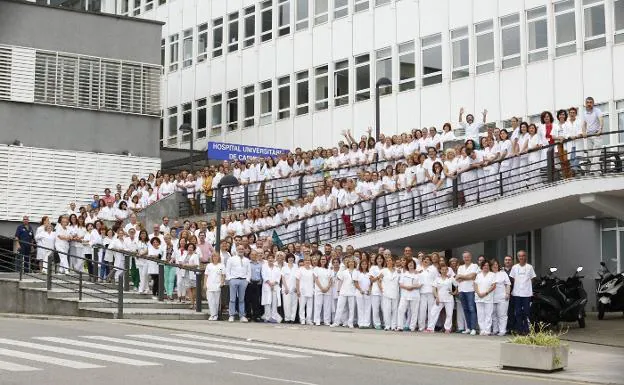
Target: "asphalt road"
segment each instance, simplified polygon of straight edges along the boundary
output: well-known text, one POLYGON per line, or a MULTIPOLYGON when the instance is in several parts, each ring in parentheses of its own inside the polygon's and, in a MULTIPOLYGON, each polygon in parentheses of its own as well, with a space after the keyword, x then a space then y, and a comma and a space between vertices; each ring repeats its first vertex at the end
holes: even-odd
POLYGON ((0 318, 0 385, 96 385, 127 384, 172 385, 176 384, 241 385, 297 384, 302 385, 365 385, 390 384, 397 385, 488 384, 522 385, 566 382, 515 375, 489 373, 458 369, 452 369, 343 355, 315 350, 293 348, 197 334, 190 330, 186 333, 147 327, 118 324, 104 321, 100 322, 0 318))

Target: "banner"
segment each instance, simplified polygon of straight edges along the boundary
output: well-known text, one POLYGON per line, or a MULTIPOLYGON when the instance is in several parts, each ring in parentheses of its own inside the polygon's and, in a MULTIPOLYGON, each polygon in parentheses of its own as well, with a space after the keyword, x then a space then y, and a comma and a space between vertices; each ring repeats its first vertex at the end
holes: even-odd
POLYGON ((262 157, 262 158, 279 156, 282 153, 288 153, 290 150, 283 149, 269 148, 250 145, 237 144, 217 142, 208 142, 207 153, 208 160, 229 160, 233 161, 238 160, 244 160, 262 157))

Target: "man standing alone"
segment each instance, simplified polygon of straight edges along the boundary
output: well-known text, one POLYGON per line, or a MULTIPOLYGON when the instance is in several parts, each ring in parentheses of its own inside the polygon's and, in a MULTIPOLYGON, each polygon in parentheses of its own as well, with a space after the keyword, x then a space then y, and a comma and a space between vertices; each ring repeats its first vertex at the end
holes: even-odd
POLYGON ((536 276, 535 272, 532 265, 528 264, 526 251, 521 250, 517 252, 518 263, 512 267, 509 277, 513 279, 514 284, 512 292, 512 300, 515 314, 514 321, 517 332, 522 335, 528 334, 529 330, 529 318, 530 300, 532 296, 532 281, 536 276))

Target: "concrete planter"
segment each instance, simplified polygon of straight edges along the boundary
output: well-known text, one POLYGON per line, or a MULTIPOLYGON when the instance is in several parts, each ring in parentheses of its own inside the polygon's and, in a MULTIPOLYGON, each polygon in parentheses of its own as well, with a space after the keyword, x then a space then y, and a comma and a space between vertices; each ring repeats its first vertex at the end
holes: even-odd
POLYGON ((507 342, 501 344, 500 362, 503 369, 521 369, 545 372, 551 372, 561 370, 567 366, 568 362, 569 346, 564 344, 556 347, 549 347, 529 345, 517 344, 507 342))

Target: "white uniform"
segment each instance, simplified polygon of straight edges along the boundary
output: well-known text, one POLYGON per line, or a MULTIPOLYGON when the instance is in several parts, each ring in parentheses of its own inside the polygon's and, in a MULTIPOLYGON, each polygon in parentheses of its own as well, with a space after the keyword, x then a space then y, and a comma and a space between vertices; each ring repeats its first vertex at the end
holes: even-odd
POLYGON ((495 279, 496 287, 493 294, 492 330, 494 334, 505 335, 507 330, 506 327, 508 318, 507 313, 509 304, 509 300, 506 294, 506 288, 511 285, 510 279, 506 272, 500 271, 495 274, 495 279))
MULTIPOLYGON (((482 335, 489 335, 491 332, 492 322, 493 300, 494 296, 493 292, 488 293, 485 297, 481 297, 475 293, 475 299, 479 328, 482 335)), ((483 273, 479 272, 474 281, 480 293, 486 293, 496 281, 496 277, 494 273, 490 272, 484 275, 483 273)))
POLYGON ((455 301, 452 294, 454 286, 458 285, 453 278, 438 276, 433 283, 433 286, 437 291, 438 302, 434 305, 428 325, 428 330, 434 330, 437 321, 443 308, 445 311, 445 320, 444 325, 445 331, 450 331, 452 326, 452 320, 454 304, 455 301))
POLYGON ((432 320, 433 310, 435 303, 433 292, 433 284, 439 275, 437 268, 432 264, 420 273, 420 277, 422 285, 420 289, 420 299, 418 321, 419 330, 422 331, 427 327, 427 318, 435 324, 437 320, 432 320))
POLYGON ((280 305, 281 307, 281 288, 280 284, 282 277, 281 269, 275 264, 270 268, 267 262, 262 268, 262 286, 261 303, 264 307, 264 313, 263 318, 268 321, 273 320, 279 323, 282 319, 277 310, 280 305))
POLYGON ((297 272, 298 268, 296 264, 291 267, 286 264, 281 268, 282 280, 282 284, 284 287, 283 299, 284 319, 287 322, 295 320, 297 308, 297 299, 296 288, 297 272), (284 291, 288 287, 288 292, 284 291))
MULTIPOLYGON (((398 307, 397 324, 399 328, 407 328, 412 331, 416 331, 417 322, 419 313, 420 293, 420 288, 416 288, 409 290, 402 288, 400 290, 400 299, 398 307)), ((420 277, 422 275, 415 272, 416 273, 410 273, 409 271, 402 274, 399 280, 399 285, 410 286, 417 286, 422 284, 420 277)))
POLYGON ((370 278, 367 272, 365 273, 359 272, 357 279, 360 289, 361 290, 356 290, 355 296, 356 300, 358 326, 361 328, 369 328, 371 325, 371 283, 370 278))
POLYGON ((344 269, 338 273, 337 277, 340 282, 339 285, 340 289, 336 311, 336 316, 332 325, 333 326, 337 326, 345 323, 344 316, 345 310, 345 306, 348 306, 348 316, 346 323, 349 328, 353 328, 355 312, 355 294, 356 290, 355 286, 355 282, 359 280, 359 271, 355 270, 344 269))
MULTIPOLYGON (((379 287, 379 283, 376 281, 371 284, 370 294, 371 296, 371 308, 372 312, 373 326, 378 329, 382 326, 381 322, 380 313, 382 305, 382 295, 379 287)), ((377 265, 371 267, 368 273, 369 280, 373 281, 372 280, 378 277, 381 271, 381 270, 377 265)))
POLYGON ((322 320, 325 325, 331 325, 332 301, 332 291, 330 286, 331 282, 331 271, 322 267, 314 267, 314 274, 315 283, 314 288, 314 319, 315 325, 319 326, 321 322, 321 312, 323 316, 322 320), (330 288, 327 292, 323 293, 319 285, 330 288), (316 282, 318 279, 318 285, 316 282))
POLYGON ((210 314, 213 318, 218 316, 220 305, 221 283, 225 273, 225 266, 221 263, 210 263, 206 266, 205 273, 207 283, 206 286, 206 292, 210 314))
POLYGON ((299 285, 300 294, 299 299, 299 316, 301 324, 312 324, 312 319, 314 287, 314 274, 312 268, 307 269, 303 267, 298 269, 296 275, 299 285))
POLYGON ((399 273, 395 268, 392 272, 387 268, 383 268, 380 273, 383 276, 381 281, 383 290, 382 297, 382 308, 385 330, 395 330, 397 327, 396 320, 397 322, 397 315, 399 295, 399 273))

